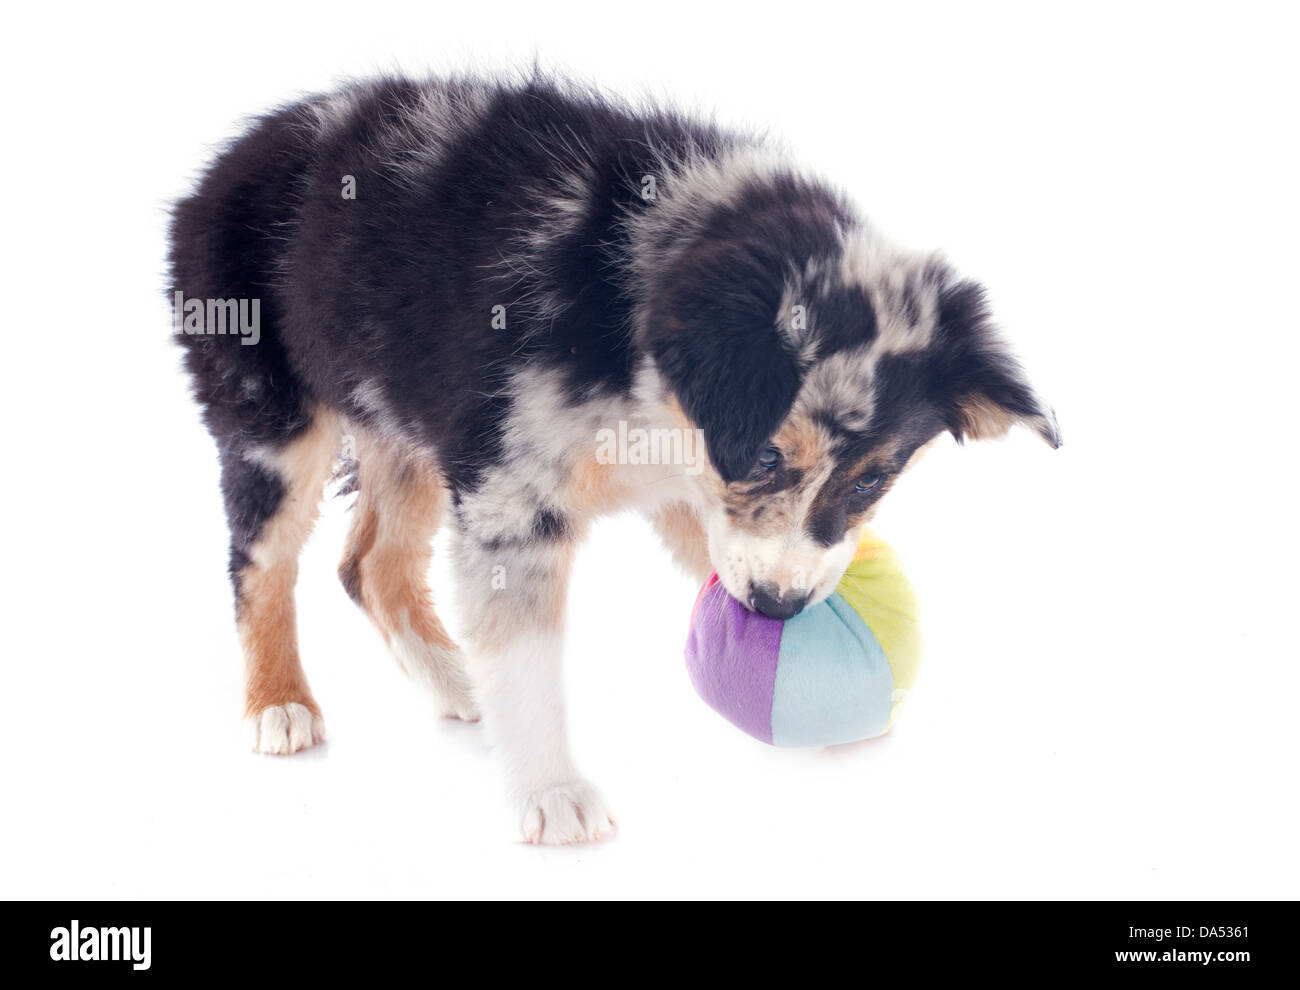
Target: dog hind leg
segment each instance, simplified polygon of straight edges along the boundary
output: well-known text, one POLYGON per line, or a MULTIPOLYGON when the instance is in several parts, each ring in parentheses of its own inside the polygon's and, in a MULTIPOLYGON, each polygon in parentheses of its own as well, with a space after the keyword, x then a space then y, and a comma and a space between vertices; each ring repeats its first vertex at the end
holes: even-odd
POLYGON ((431 689, 444 716, 475 722, 479 717, 461 653, 436 614, 427 581, 433 539, 442 520, 448 496, 434 465, 414 454, 400 451, 363 435, 356 435, 359 495, 339 575, 349 595, 365 611, 405 673, 431 689))
POLYGON ((222 482, 231 534, 231 573, 235 591, 237 626, 245 660, 245 717, 251 726, 255 751, 280 755, 292 753, 324 739, 324 723, 305 676, 298 653, 294 595, 300 551, 312 529, 337 446, 337 429, 332 417, 318 412, 306 427, 284 442, 258 443, 237 436, 222 444, 222 482))

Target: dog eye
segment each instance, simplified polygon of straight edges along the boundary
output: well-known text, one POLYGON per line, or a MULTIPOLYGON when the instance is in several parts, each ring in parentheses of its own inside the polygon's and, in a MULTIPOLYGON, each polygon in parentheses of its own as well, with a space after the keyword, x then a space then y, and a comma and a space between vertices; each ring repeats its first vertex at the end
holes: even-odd
POLYGON ((854 488, 854 494, 865 494, 877 486, 881 480, 881 475, 874 475, 860 478, 854 488))
POLYGON ((782 453, 775 447, 768 447, 760 456, 758 460, 758 467, 763 470, 769 472, 775 470, 782 460, 782 453))

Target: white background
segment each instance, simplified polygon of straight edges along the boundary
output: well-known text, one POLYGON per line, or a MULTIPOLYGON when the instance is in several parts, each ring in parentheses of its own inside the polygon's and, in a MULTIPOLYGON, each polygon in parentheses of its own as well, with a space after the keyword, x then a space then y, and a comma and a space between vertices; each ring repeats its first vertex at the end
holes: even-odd
MULTIPOLYGON (((1296 380, 1298 350, 1295 25, 1282 4, 965 5, 863 4, 368 3, 212 4, 203 16, 182 5, 8 13, 3 45, 5 237, 3 669, 0 678, 0 895, 7 897, 1209 897, 1297 897, 1296 380), (607 520, 579 559, 571 602, 567 675, 576 754, 620 815, 620 835, 595 847, 555 850, 518 846, 479 728, 442 723, 400 674, 334 577, 346 516, 330 503, 304 557, 299 592, 302 655, 331 732, 328 745, 288 759, 255 756, 245 749, 215 449, 198 422, 169 332, 162 258, 165 209, 243 114, 373 69, 520 66, 534 56, 621 92, 669 95, 729 122, 767 124, 904 243, 939 248, 990 287, 1003 324, 1061 421, 1067 445, 1053 453, 1027 433, 963 449, 946 441, 890 494, 876 524, 905 558, 924 609, 928 649, 919 684, 890 737, 834 751, 774 751, 732 729, 693 695, 680 654, 694 586, 674 571, 639 519, 607 520)), ((453 593, 435 565, 438 597, 453 593)))

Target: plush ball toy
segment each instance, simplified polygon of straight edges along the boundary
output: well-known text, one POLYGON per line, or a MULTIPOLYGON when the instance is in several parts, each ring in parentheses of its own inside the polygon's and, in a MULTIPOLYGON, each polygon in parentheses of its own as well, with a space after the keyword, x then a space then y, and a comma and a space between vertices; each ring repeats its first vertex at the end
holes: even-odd
POLYGON ((697 692, 711 707, 752 736, 776 746, 826 746, 869 738, 886 732, 916 674, 920 653, 913 592, 892 550, 872 532, 865 529, 854 558, 833 595, 784 622, 748 610, 729 595, 714 573, 696 598, 685 654, 689 673, 697 692))

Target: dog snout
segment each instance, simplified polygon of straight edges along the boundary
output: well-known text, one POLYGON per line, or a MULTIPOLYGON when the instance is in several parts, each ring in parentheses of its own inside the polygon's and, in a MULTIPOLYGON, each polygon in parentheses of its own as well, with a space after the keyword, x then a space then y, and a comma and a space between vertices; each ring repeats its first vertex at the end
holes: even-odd
POLYGON ((782 591, 776 584, 751 582, 749 588, 749 604, 754 611, 771 618, 784 621, 799 613, 807 602, 809 595, 792 590, 782 591))

